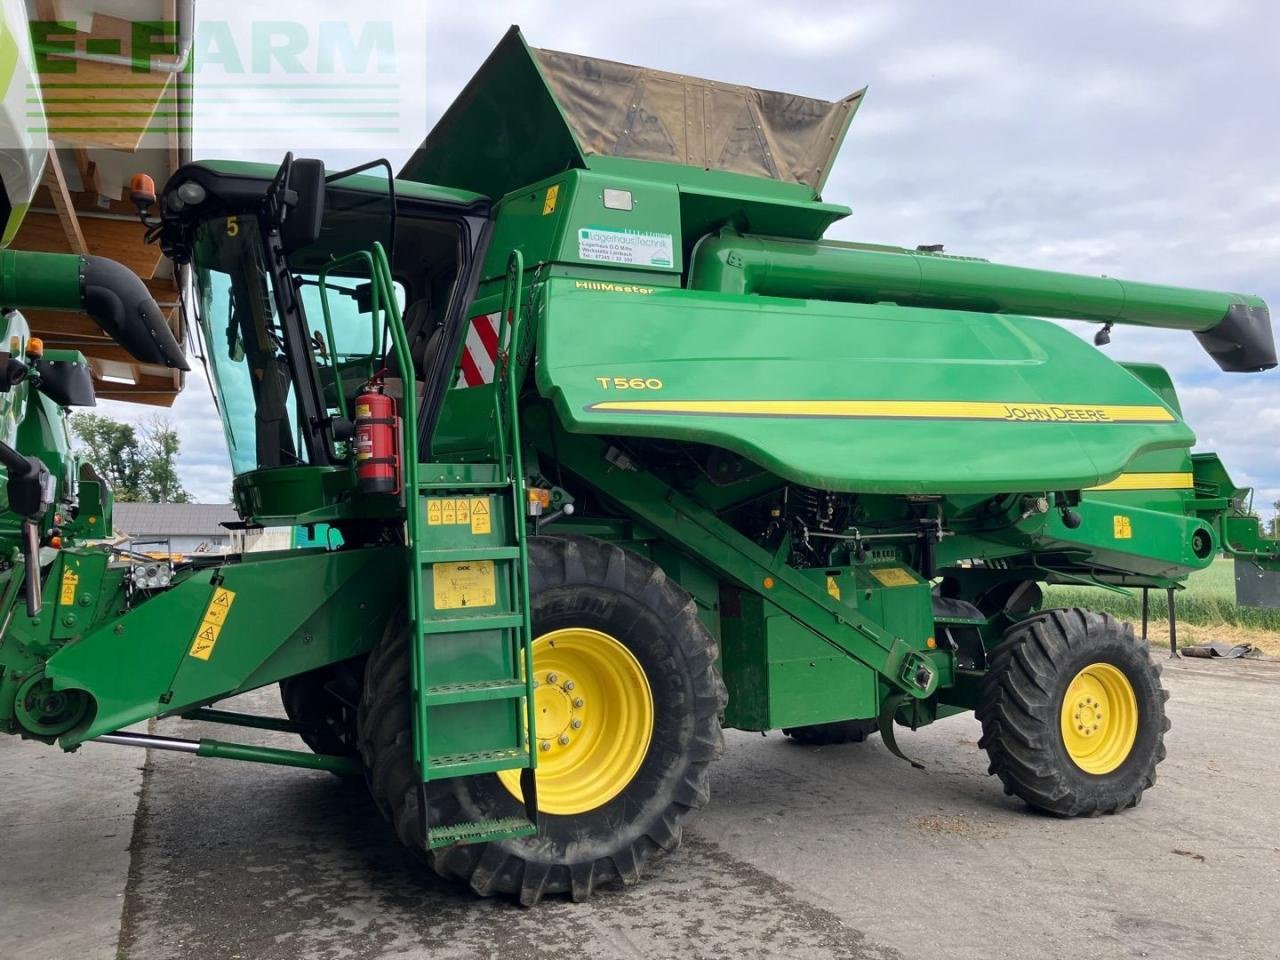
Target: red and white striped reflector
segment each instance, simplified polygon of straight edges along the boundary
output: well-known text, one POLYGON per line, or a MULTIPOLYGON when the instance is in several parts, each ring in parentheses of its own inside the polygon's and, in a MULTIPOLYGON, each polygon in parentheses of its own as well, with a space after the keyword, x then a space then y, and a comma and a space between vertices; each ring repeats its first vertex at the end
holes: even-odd
POLYGON ((485 385, 493 382, 498 353, 497 328, 501 311, 475 316, 470 319, 458 377, 455 383, 456 389, 485 385))

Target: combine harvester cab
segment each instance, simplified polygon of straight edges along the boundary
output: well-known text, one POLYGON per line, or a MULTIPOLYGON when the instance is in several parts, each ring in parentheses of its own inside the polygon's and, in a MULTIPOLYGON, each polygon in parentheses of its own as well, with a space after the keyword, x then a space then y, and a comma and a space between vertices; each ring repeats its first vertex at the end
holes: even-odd
POLYGON ((84 705, 55 735, 70 750, 89 739, 363 775, 400 837, 442 875, 531 904, 548 892, 583 899, 602 883, 636 881, 651 854, 677 847, 685 817, 708 800, 708 764, 721 752, 721 727, 783 731, 803 744, 857 741, 876 731, 899 754, 894 730, 976 709, 993 769, 1008 792, 1059 816, 1114 812, 1137 803, 1164 755, 1164 696, 1157 669, 1130 626, 1085 610, 1043 610, 1041 583, 1172 589, 1225 550, 1274 568, 1277 555, 1215 457, 1196 453, 1167 374, 1155 366, 1120 365, 1043 316, 1192 331, 1224 370, 1263 370, 1276 363, 1267 308, 1256 298, 1014 268, 932 252, 826 241, 823 233, 849 210, 820 199, 828 171, 862 97, 819 101, 530 48, 513 28, 394 181, 288 156, 280 167, 211 161, 183 166, 163 189, 158 237, 167 255, 190 267, 196 293, 192 317, 216 386, 244 524, 323 530, 308 548, 180 565, 165 585, 130 586, 97 554, 64 549, 46 580, 91 598, 72 623, 15 618, 12 636, 53 693, 84 705), (298 732, 315 753, 118 732, 137 720, 164 715, 298 732), (212 709, 218 700, 280 680, 288 722, 212 709))

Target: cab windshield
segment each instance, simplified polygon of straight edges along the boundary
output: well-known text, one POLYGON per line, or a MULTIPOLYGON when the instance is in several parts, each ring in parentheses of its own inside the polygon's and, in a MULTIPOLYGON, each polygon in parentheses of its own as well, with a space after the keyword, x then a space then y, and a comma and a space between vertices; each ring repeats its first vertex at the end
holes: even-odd
MULTIPOLYGON (((198 320, 234 472, 307 463, 310 459, 285 337, 277 311, 257 219, 249 217, 227 217, 208 220, 197 229, 193 253, 198 320)), ((302 362, 315 364, 327 415, 349 415, 341 389, 368 380, 385 348, 358 278, 331 277, 327 279, 329 315, 326 322, 317 274, 297 273, 299 296, 307 319, 309 356, 302 362)), ((397 293, 403 308, 403 287, 397 282, 397 293)))

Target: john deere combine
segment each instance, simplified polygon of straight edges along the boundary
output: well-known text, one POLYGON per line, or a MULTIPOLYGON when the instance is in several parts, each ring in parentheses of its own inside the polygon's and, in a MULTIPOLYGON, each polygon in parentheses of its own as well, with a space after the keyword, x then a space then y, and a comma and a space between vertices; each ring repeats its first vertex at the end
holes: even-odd
MULTIPOLYGON (((204 343, 236 475, 235 496, 244 525, 311 528, 316 546, 281 553, 191 558, 163 571, 85 543, 100 506, 10 506, 9 543, 27 516, 45 537, 62 510, 62 549, 11 553, 5 588, 0 723, 71 750, 93 740, 362 775, 399 836, 441 874, 530 904, 549 892, 585 898, 602 882, 635 882, 650 855, 677 847, 686 815, 708 801, 708 764, 721 752, 721 729, 782 730, 803 743, 843 743, 877 729, 895 753, 894 728, 976 710, 994 775, 1030 805, 1062 816, 1108 814, 1137 804, 1164 755, 1165 699, 1157 668, 1129 625, 1083 609, 1043 609, 1041 583, 1170 589, 1226 551, 1273 570, 1278 556, 1215 455, 1195 453, 1168 374, 1154 365, 1121 365, 1043 316, 1189 330, 1225 371, 1264 371, 1277 363, 1266 305, 1253 297, 1014 268, 938 252, 824 241, 825 229, 850 211, 819 196, 862 94, 832 104, 530 48, 511 31, 395 180, 289 157, 279 169, 216 160, 184 166, 160 192, 150 234, 193 278, 190 322, 204 343), (311 752, 120 732, 160 715, 299 732, 311 752), (288 721, 213 709, 217 700, 280 682, 288 721)), ((18 433, 23 455, 47 456, 45 433, 18 433)))

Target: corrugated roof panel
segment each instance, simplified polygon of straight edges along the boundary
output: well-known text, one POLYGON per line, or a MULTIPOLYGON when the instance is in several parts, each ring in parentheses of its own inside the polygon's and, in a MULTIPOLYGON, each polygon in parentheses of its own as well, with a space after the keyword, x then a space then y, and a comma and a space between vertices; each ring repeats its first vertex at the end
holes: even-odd
POLYGON ((116 530, 132 537, 160 535, 223 535, 227 533, 221 523, 238 521, 239 517, 232 504, 154 503, 127 502, 115 504, 113 517, 116 530))

